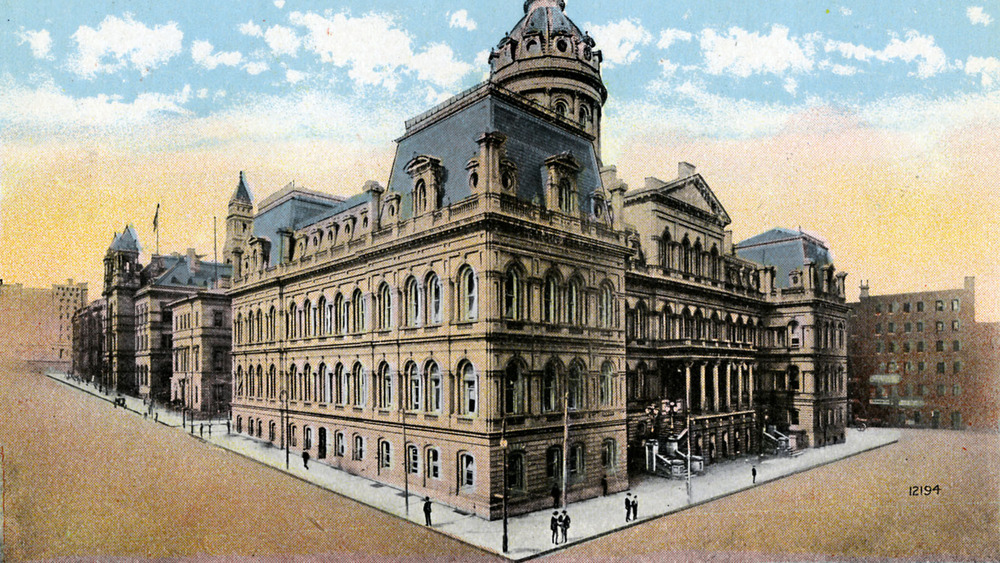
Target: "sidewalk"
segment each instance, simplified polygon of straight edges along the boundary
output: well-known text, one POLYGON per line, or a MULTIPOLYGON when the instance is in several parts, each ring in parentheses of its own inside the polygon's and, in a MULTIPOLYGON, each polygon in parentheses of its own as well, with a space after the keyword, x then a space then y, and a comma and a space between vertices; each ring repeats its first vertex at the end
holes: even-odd
MULTIPOLYGON (((846 443, 809 450, 794 458, 744 458, 708 466, 705 474, 692 478, 693 502, 688 505, 685 481, 646 476, 635 479, 629 492, 639 498, 639 521, 626 523, 624 519, 624 492, 569 504, 568 511, 572 519, 568 544, 551 545, 549 527, 550 509, 509 518, 509 551, 505 556, 516 561, 531 558, 630 526, 751 488, 751 465, 757 465, 757 485, 823 465, 895 442, 899 433, 889 429, 870 429, 862 433, 849 429, 846 443)), ((396 488, 339 470, 312 459, 308 471, 302 467, 301 453, 293 450, 290 456, 288 474, 382 511, 423 525, 422 497, 410 494, 408 517, 403 492, 396 488)), ((433 507, 433 529, 458 540, 501 555, 502 521, 487 521, 435 503, 433 507)), ((225 424, 216 423, 211 436, 198 437, 196 421, 196 438, 285 472, 285 451, 260 440, 237 434, 225 434, 225 424)), ((71 380, 60 374, 47 374, 52 378, 97 396, 110 400, 90 386, 71 380)), ((142 414, 142 400, 127 397, 128 408, 142 414)), ((179 427, 179 416, 172 421, 160 409, 160 423, 179 427)))

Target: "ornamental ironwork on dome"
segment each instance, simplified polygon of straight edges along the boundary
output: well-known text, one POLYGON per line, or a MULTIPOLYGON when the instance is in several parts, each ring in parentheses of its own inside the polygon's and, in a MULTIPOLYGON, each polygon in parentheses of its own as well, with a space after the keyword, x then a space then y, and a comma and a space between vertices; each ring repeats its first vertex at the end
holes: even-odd
POLYGON ((549 108, 578 125, 581 130, 594 138, 595 148, 600 155, 600 119, 603 105, 607 98, 607 90, 602 81, 600 67, 603 55, 595 47, 595 41, 575 24, 564 12, 565 4, 564 0, 529 0, 524 3, 524 15, 490 54, 491 82, 526 97, 537 103, 549 108))

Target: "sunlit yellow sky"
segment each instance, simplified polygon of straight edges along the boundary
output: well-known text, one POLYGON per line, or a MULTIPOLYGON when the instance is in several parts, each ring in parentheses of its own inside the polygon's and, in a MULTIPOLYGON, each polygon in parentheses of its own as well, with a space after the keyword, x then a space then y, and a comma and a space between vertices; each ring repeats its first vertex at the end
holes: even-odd
MULTIPOLYGON (((38 16, 27 3, 11 3, 12 18, 0 30, 0 47, 12 56, 0 66, 0 271, 5 283, 45 286, 71 279, 88 282, 92 300, 101 292, 103 255, 114 234, 131 222, 139 233, 145 262, 156 246, 151 218, 160 203, 159 252, 183 252, 189 246, 212 258, 214 217, 218 217, 218 246, 221 251, 227 202, 244 170, 257 202, 290 182, 339 195, 352 195, 370 178, 385 185, 403 120, 486 77, 485 53, 522 14, 520 3, 430 2, 413 16, 394 2, 329 6, 289 2, 219 8, 211 27, 170 9, 109 2, 59 15, 38 16), (384 35, 409 50, 402 54, 381 44, 370 59, 323 44, 314 36, 316 22, 384 35), (177 43, 173 52, 159 51, 128 30, 164 34, 156 41, 177 43)), ((694 6, 682 20, 666 21, 653 2, 636 2, 631 12, 620 4, 569 2, 567 13, 605 48, 604 76, 610 93, 604 116, 603 157, 634 188, 646 177, 674 178, 679 160, 694 163, 731 215, 735 241, 778 226, 803 229, 822 235, 832 247, 838 269, 848 272, 849 300, 856 299, 862 279, 878 294, 961 287, 964 276, 976 276, 978 321, 1000 321, 997 225, 1000 221, 1000 67, 997 32, 990 10, 956 5, 946 18, 938 3, 906 4, 916 14, 898 18, 857 5, 825 7, 812 16, 797 2, 762 15, 694 6)))

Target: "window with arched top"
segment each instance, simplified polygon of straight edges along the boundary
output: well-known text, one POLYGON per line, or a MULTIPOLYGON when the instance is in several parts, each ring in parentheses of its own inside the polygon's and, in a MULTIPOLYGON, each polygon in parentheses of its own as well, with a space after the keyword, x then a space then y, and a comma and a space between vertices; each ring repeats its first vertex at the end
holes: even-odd
POLYGON ((467 452, 459 454, 459 466, 460 476, 459 474, 460 486, 463 488, 473 488, 475 485, 475 460, 472 454, 467 452))
POLYGON ((385 470, 391 468, 391 443, 387 440, 383 439, 379 441, 378 452, 378 466, 380 470, 385 470))
POLYGON ((420 304, 420 290, 419 285, 415 277, 410 276, 405 283, 404 288, 404 312, 405 310, 404 323, 406 327, 414 327, 419 326, 421 309, 420 304))
POLYGON ((609 282, 601 285, 601 291, 598 302, 598 314, 599 326, 603 328, 612 328, 614 321, 614 305, 613 290, 609 282))
POLYGON ((469 415, 474 415, 478 412, 479 396, 479 385, 478 376, 471 362, 465 361, 459 366, 459 372, 461 379, 461 406, 462 414, 469 415))
POLYGON ((571 410, 576 410, 583 407, 583 377, 584 367, 578 362, 574 362, 570 367, 568 372, 567 389, 567 408, 571 410))
POLYGON ((558 305, 559 281, 555 274, 550 273, 546 278, 544 283, 542 299, 542 322, 554 323, 558 321, 558 305))
POLYGON ((612 402, 612 385, 614 370, 614 366, 610 361, 606 361, 602 366, 601 371, 598 390, 599 396, 599 401, 601 406, 610 406, 612 402))
POLYGON ((459 320, 466 321, 476 320, 478 313, 478 286, 475 274, 471 267, 465 265, 459 272, 459 320))
POLYGON ((378 294, 378 313, 377 317, 378 323, 379 330, 387 330, 391 328, 392 323, 391 319, 392 315, 392 291, 388 283, 383 282, 380 286, 378 294))
POLYGON ((341 431, 336 431, 334 437, 334 454, 339 457, 344 457, 346 454, 346 439, 345 434, 341 431))
POLYGON ((392 375, 389 364, 383 361, 379 367, 377 379, 378 385, 379 408, 386 409, 390 409, 392 406, 393 388, 392 375))
POLYGON ((427 210, 427 203, 428 199, 426 182, 422 179, 418 179, 413 190, 413 203, 414 213, 422 213, 427 210))
POLYGON ((568 106, 566 102, 562 100, 557 100, 553 106, 555 113, 561 117, 566 117, 568 113, 568 106))
POLYGON ((354 441, 353 454, 352 459, 360 461, 364 459, 365 449, 365 445, 363 436, 356 434, 354 437, 354 441))
POLYGON ((426 454, 427 461, 426 464, 427 477, 434 479, 440 479, 441 475, 440 467, 441 459, 441 453, 439 449, 435 447, 428 447, 426 454))
POLYGON ((334 374, 336 385, 336 404, 341 405, 346 405, 349 399, 349 379, 345 371, 343 364, 338 362, 335 367, 334 374))
POLYGON ((578 278, 571 279, 566 289, 566 322, 573 325, 578 325, 583 324, 582 315, 582 284, 578 278))
POLYGON ((506 272, 503 283, 503 300, 504 306, 503 311, 505 319, 516 320, 521 319, 522 297, 521 277, 516 267, 512 267, 506 272))
POLYGON ((352 324, 353 332, 364 332, 367 328, 367 313, 364 296, 363 292, 359 289, 355 289, 352 296, 352 307, 353 313, 352 324))
POLYGON ((366 403, 367 389, 367 383, 365 379, 363 366, 360 362, 356 362, 353 368, 351 378, 351 385, 353 393, 353 405, 356 407, 364 407, 366 403))
POLYGON ((439 278, 436 273, 432 272, 426 277, 427 298, 428 324, 438 324, 442 322, 443 312, 443 288, 439 278))
POLYGON ((336 334, 346 334, 346 324, 343 319, 342 312, 344 308, 344 298, 342 294, 338 292, 333 301, 333 309, 337 317, 336 324, 336 334))
POLYGON ((523 363, 516 359, 512 359, 506 366, 504 380, 504 403, 505 414, 518 414, 525 411, 524 399, 525 395, 525 377, 523 363))
POLYGON ((416 411, 421 410, 423 399, 423 386, 417 366, 415 362, 410 361, 406 365, 404 369, 408 394, 408 401, 407 406, 409 410, 416 411))
POLYGON ((420 474, 420 455, 419 448, 413 444, 408 444, 406 447, 406 471, 411 474, 420 474))
POLYGON ((574 210, 574 202, 572 185, 568 178, 563 178, 559 181, 558 188, 558 209, 564 213, 572 213, 574 210))
POLYGON ((558 379, 560 375, 560 371, 559 367, 555 361, 550 361, 544 368, 542 383, 542 407, 543 411, 555 411, 558 407, 558 379))

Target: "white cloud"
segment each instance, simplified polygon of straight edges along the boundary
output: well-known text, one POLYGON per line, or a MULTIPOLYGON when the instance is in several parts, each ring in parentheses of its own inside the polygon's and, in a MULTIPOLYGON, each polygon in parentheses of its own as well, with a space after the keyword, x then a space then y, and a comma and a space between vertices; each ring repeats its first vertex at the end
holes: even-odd
POLYGON ((847 16, 849 16, 853 14, 853 12, 850 8, 842 6, 839 9, 842 15, 847 16))
POLYGON ((206 99, 208 96, 208 89, 206 88, 202 88, 197 91, 196 96, 199 99, 206 99))
POLYGON ((666 59, 662 59, 658 62, 661 68, 661 75, 664 77, 669 77, 675 74, 676 70, 679 68, 679 64, 670 61, 666 59))
POLYGON ((467 10, 462 9, 450 14, 449 25, 452 28, 461 28, 470 31, 474 31, 477 27, 476 22, 470 18, 467 10))
POLYGON ((286 81, 291 84, 295 84, 302 81, 308 76, 307 73, 290 69, 286 69, 286 81))
POLYGON ((93 97, 75 98, 67 94, 50 80, 33 89, 16 84, 8 74, 0 80, 0 121, 35 132, 50 128, 65 132, 71 130, 92 128, 103 129, 145 124, 165 115, 185 115, 190 113, 183 106, 192 98, 192 89, 188 84, 173 94, 143 92, 130 102, 126 102, 121 96, 101 94, 93 97))
POLYGON ((275 7, 282 10, 285 4, 285 0, 275 0, 273 3, 275 7))
POLYGON ((468 73, 473 69, 472 65, 455 59, 454 53, 450 47, 441 43, 431 45, 420 53, 413 55, 409 65, 417 74, 418 79, 430 82, 440 87, 454 86, 468 73))
POLYGON ((257 24, 251 20, 247 22, 240 25, 238 29, 241 34, 253 37, 263 37, 263 31, 261 27, 257 24))
POLYGON ((242 54, 238 51, 213 53, 214 48, 212 44, 207 41, 197 40, 192 43, 191 52, 193 61, 200 66, 209 70, 215 69, 218 65, 229 66, 237 66, 242 62, 243 58, 242 54))
POLYGON ((135 21, 130 14, 125 14, 124 19, 108 15, 96 29, 81 25, 71 37, 77 42, 77 52, 69 61, 69 69, 83 77, 92 78, 98 73, 112 73, 130 66, 140 71, 143 75, 181 53, 183 35, 176 22, 171 22, 151 28, 140 22, 135 21))
POLYGON ((829 40, 824 44, 824 49, 826 53, 834 52, 838 52, 844 57, 854 59, 861 61, 866 61, 877 55, 876 51, 863 45, 857 45, 847 42, 829 40))
POLYGON ((485 68, 489 63, 490 50, 483 50, 476 53, 473 59, 473 64, 479 67, 485 68))
POLYGON ((277 56, 284 55, 295 56, 301 44, 301 40, 297 35, 293 29, 279 25, 275 25, 268 28, 264 35, 265 40, 270 48, 273 54, 277 56))
POLYGON ((773 25, 769 34, 763 36, 756 32, 751 33, 737 27, 731 27, 726 35, 722 35, 711 29, 702 30, 700 43, 705 59, 707 72, 714 75, 729 74, 741 77, 747 77, 756 73, 770 73, 778 75, 788 72, 808 72, 814 67, 812 37, 789 37, 789 28, 779 25, 773 25))
POLYGON ((455 58, 451 48, 436 42, 418 54, 413 51, 411 35, 398 27, 393 17, 373 12, 360 17, 352 17, 345 13, 320 15, 310 12, 304 13, 294 12, 288 17, 292 24, 306 28, 307 32, 303 42, 304 48, 317 54, 323 62, 347 68, 349 78, 360 86, 380 86, 394 91, 404 73, 415 73, 417 78, 445 88, 454 86, 461 77, 472 70, 472 66, 455 58))
POLYGON ((948 62, 944 51, 936 44, 933 36, 924 36, 914 30, 910 30, 906 34, 905 40, 900 40, 898 36, 893 35, 888 45, 876 55, 880 60, 887 61, 898 59, 908 62, 917 61, 917 75, 921 78, 928 78, 948 69, 948 62))
POLYGON ((18 32, 19 41, 18 45, 28 43, 34 57, 38 59, 52 59, 50 52, 52 44, 52 40, 48 30, 43 29, 41 30, 30 30, 18 32))
POLYGON ((603 52, 605 66, 610 68, 616 65, 626 65, 635 62, 640 54, 637 48, 651 42, 653 37, 641 24, 637 19, 628 18, 602 25, 595 25, 588 23, 584 27, 588 29, 595 40, 598 48, 603 52))
POLYGON ((796 79, 792 77, 787 77, 784 81, 783 86, 784 90, 793 96, 795 96, 798 88, 798 83, 796 79))
POLYGON ((269 66, 266 62, 260 61, 252 61, 245 64, 243 68, 248 74, 253 75, 257 75, 262 73, 268 70, 269 66))
POLYGON ((988 26, 993 22, 993 18, 984 12, 984 8, 979 6, 971 6, 967 8, 966 14, 968 18, 973 25, 979 25, 988 26))
POLYGON ((992 57, 981 57, 969 56, 964 66, 966 74, 971 75, 979 74, 982 87, 991 88, 996 84, 1000 85, 1000 59, 992 57))
POLYGON ((667 29, 661 31, 657 47, 661 49, 667 49, 674 43, 678 41, 688 42, 693 38, 692 34, 683 30, 673 29, 667 29))
POLYGON ((830 69, 832 73, 842 76, 850 76, 854 75, 858 72, 857 68, 849 65, 833 64, 830 69))

